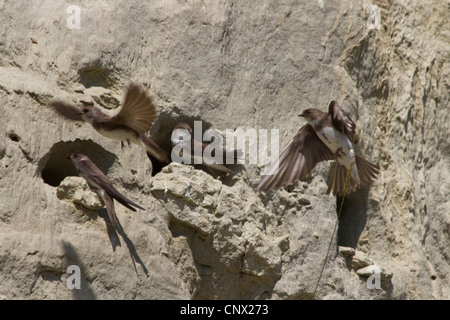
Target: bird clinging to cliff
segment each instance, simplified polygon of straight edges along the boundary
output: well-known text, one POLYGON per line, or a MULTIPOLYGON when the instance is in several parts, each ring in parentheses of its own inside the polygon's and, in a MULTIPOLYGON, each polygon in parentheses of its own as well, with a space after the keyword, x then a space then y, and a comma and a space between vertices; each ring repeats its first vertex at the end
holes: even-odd
POLYGON ((69 157, 76 168, 79 175, 86 180, 91 190, 95 192, 103 201, 106 207, 110 221, 115 228, 119 230, 120 226, 115 210, 113 200, 116 200, 127 208, 135 212, 136 210, 134 207, 144 210, 144 208, 125 197, 114 187, 112 183, 102 171, 92 162, 90 158, 85 155, 77 153, 74 153, 69 157))
POLYGON ((123 147, 123 141, 131 142, 143 148, 147 153, 163 163, 169 163, 169 157, 167 152, 160 147, 144 133, 149 131, 152 123, 156 117, 156 108, 154 102, 146 93, 143 87, 132 83, 128 88, 121 108, 117 114, 112 117, 102 112, 99 108, 92 106, 87 106, 80 109, 74 105, 60 100, 54 100, 50 102, 50 106, 59 114, 70 120, 77 121, 84 121, 90 123, 95 130, 104 136, 112 139, 121 141, 123 147))
POLYGON ((372 183, 379 172, 379 167, 355 154, 352 141, 356 125, 344 110, 340 107, 336 101, 332 101, 329 106, 328 113, 315 109, 306 109, 299 115, 309 122, 302 127, 282 152, 277 162, 268 169, 257 186, 257 190, 264 191, 289 185, 308 176, 318 162, 329 160, 336 160, 331 169, 329 186, 327 191, 328 195, 332 191, 333 195, 342 195, 344 192, 347 173, 353 160, 354 161, 349 182, 350 191, 355 191, 359 186, 372 183))
POLYGON ((238 149, 230 151, 226 151, 222 149, 212 149, 210 158, 204 150, 209 146, 201 141, 195 141, 192 128, 186 123, 178 123, 173 130, 171 139, 173 147, 177 146, 177 151, 174 147, 173 152, 179 151, 178 157, 183 158, 183 152, 189 152, 188 158, 190 163, 195 164, 200 164, 204 165, 212 172, 221 177, 224 177, 234 172, 222 164, 215 161, 215 157, 217 153, 220 153, 220 159, 226 159, 228 157, 236 160, 237 159, 242 156, 242 151, 238 149), (200 145, 201 154, 196 154, 196 144, 200 145))

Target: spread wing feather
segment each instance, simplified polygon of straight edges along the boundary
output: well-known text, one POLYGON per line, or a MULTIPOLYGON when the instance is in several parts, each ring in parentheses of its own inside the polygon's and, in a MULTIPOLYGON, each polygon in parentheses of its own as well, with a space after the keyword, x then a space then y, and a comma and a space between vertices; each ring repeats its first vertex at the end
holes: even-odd
POLYGON ((80 110, 74 105, 70 103, 60 100, 52 100, 49 105, 60 115, 66 118, 67 119, 75 121, 83 121, 80 114, 79 113, 80 110))
POLYGON ((333 100, 329 106, 329 114, 331 115, 333 126, 338 130, 346 134, 349 139, 353 142, 353 136, 355 132, 356 125, 355 124, 347 113, 341 108, 337 102, 333 100))
POLYGON ((150 130, 151 124, 156 119, 156 107, 152 98, 147 95, 143 87, 132 83, 128 88, 121 110, 111 119, 111 123, 125 124, 140 134, 144 134, 150 130))
POLYGON ((282 152, 277 162, 271 166, 263 176, 256 189, 258 190, 265 191, 290 185, 295 182, 306 177, 312 170, 318 162, 334 159, 334 155, 329 149, 317 136, 311 125, 305 124, 298 132, 282 152))

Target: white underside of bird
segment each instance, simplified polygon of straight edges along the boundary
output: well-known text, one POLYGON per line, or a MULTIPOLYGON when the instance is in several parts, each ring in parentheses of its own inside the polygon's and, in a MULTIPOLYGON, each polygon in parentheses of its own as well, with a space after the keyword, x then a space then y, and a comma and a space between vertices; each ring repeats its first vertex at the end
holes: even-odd
MULTIPOLYGON (((336 160, 340 166, 344 166, 348 171, 352 162, 355 158, 355 153, 352 144, 348 138, 345 134, 333 128, 329 127, 324 127, 318 132, 316 132, 319 138, 336 156, 336 160)), ((360 179, 357 167, 355 164, 352 168, 352 177, 359 185, 360 179)))
POLYGON ((97 130, 100 134, 108 138, 120 141, 124 141, 126 140, 135 144, 141 146, 140 140, 136 138, 136 137, 131 131, 127 130, 115 129, 117 130, 105 130, 101 128, 97 130))
POLYGON ((119 129, 113 130, 108 130, 98 129, 97 131, 104 136, 108 138, 123 142, 125 141, 129 144, 132 143, 138 146, 143 148, 146 151, 152 155, 157 158, 159 158, 159 154, 152 148, 145 143, 142 136, 138 138, 135 134, 134 134, 128 130, 123 130, 119 129))

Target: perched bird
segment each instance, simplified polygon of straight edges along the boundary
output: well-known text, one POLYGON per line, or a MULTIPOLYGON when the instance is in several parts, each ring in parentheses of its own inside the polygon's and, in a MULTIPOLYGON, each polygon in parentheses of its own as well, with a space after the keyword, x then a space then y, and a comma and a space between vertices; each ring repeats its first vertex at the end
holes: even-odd
POLYGON ((131 84, 128 88, 121 108, 117 114, 112 117, 102 112, 99 108, 92 106, 87 106, 80 109, 72 104, 59 100, 54 100, 50 102, 50 106, 59 114, 70 120, 79 121, 84 121, 90 123, 95 130, 104 136, 112 139, 121 141, 122 147, 124 141, 131 142, 143 148, 149 154, 164 163, 169 163, 169 157, 167 152, 160 147, 144 133, 149 131, 152 123, 156 117, 156 108, 152 100, 146 93, 141 85, 131 84))
POLYGON ((192 128, 186 123, 178 123, 173 130, 171 138, 173 148, 177 145, 179 152, 178 156, 182 159, 184 150, 190 152, 190 164, 200 164, 204 165, 212 172, 220 177, 224 177, 234 172, 222 164, 215 161, 216 152, 221 152, 222 163, 226 161, 227 157, 235 160, 242 156, 242 151, 238 149, 231 151, 227 151, 220 149, 212 148, 211 153, 203 151, 209 146, 201 141, 195 141, 192 128), (195 144, 201 144, 201 154, 196 154, 195 144), (210 153, 211 157, 208 157, 210 153))
POLYGON ((331 169, 329 186, 327 191, 328 195, 332 191, 333 195, 343 195, 347 174, 353 160, 351 175, 348 186, 351 191, 355 191, 359 186, 372 183, 379 172, 379 167, 371 163, 360 156, 356 155, 353 146, 353 137, 356 125, 345 111, 340 107, 336 101, 332 101, 329 106, 328 113, 315 109, 306 109, 299 116, 303 117, 308 123, 302 127, 282 152, 277 162, 268 169, 257 186, 257 190, 265 191, 271 189, 287 186, 309 175, 318 162, 329 160, 336 160, 331 169))
POLYGON ((116 215, 113 201, 114 199, 130 210, 136 212, 136 208, 143 210, 145 210, 144 208, 128 199, 124 196, 114 187, 112 183, 100 169, 85 155, 76 153, 70 155, 70 158, 76 168, 79 175, 86 180, 91 190, 95 192, 103 201, 106 207, 110 221, 117 230, 120 226, 120 225, 116 215))

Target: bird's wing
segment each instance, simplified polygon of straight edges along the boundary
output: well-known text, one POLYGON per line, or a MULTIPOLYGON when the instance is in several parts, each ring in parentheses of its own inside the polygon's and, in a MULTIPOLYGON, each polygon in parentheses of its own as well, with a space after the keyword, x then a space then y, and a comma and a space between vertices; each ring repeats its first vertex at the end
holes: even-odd
POLYGON ((295 182, 306 177, 312 170, 318 162, 334 159, 334 155, 330 150, 317 136, 311 125, 305 124, 298 132, 282 152, 277 162, 272 165, 263 176, 256 189, 258 190, 265 191, 290 185, 295 182))
POLYGON ((143 87, 132 83, 127 89, 127 92, 121 109, 111 120, 111 124, 125 125, 131 128, 141 135, 149 131, 152 123, 156 117, 156 107, 151 97, 147 95, 143 87))
POLYGON ((214 163, 215 164, 204 164, 210 171, 217 175, 221 177, 224 177, 230 174, 234 174, 236 172, 234 172, 223 165, 214 163))
POLYGON ((120 228, 120 224, 116 215, 114 205, 113 198, 111 197, 105 192, 102 196, 101 194, 102 199, 105 204, 109 219, 111 223, 116 229, 120 228))
POLYGON ((74 105, 70 103, 59 100, 52 100, 49 105, 60 115, 66 118, 67 119, 75 121, 83 121, 80 114, 79 113, 80 110, 74 105))
MULTIPOLYGON (((211 150, 211 156, 214 157, 216 156, 216 152, 219 154, 221 154, 221 158, 224 163, 226 163, 226 159, 229 158, 233 160, 241 159, 243 155, 243 153, 241 149, 236 149, 229 151, 219 148, 215 148, 211 150)), ((202 147, 203 151, 208 145, 203 143, 202 147)))
POLYGON ((78 161, 78 170, 81 174, 89 179, 88 183, 90 184, 94 183, 94 186, 104 190, 107 194, 132 211, 136 211, 131 205, 142 210, 146 210, 145 209, 128 199, 124 196, 114 187, 112 183, 107 177, 93 162, 89 160, 90 161, 78 161))
POLYGON ((336 101, 332 101, 329 106, 329 113, 331 117, 333 125, 336 129, 347 135, 347 136, 352 142, 354 133, 355 135, 355 130, 356 126, 350 117, 339 105, 336 101))

